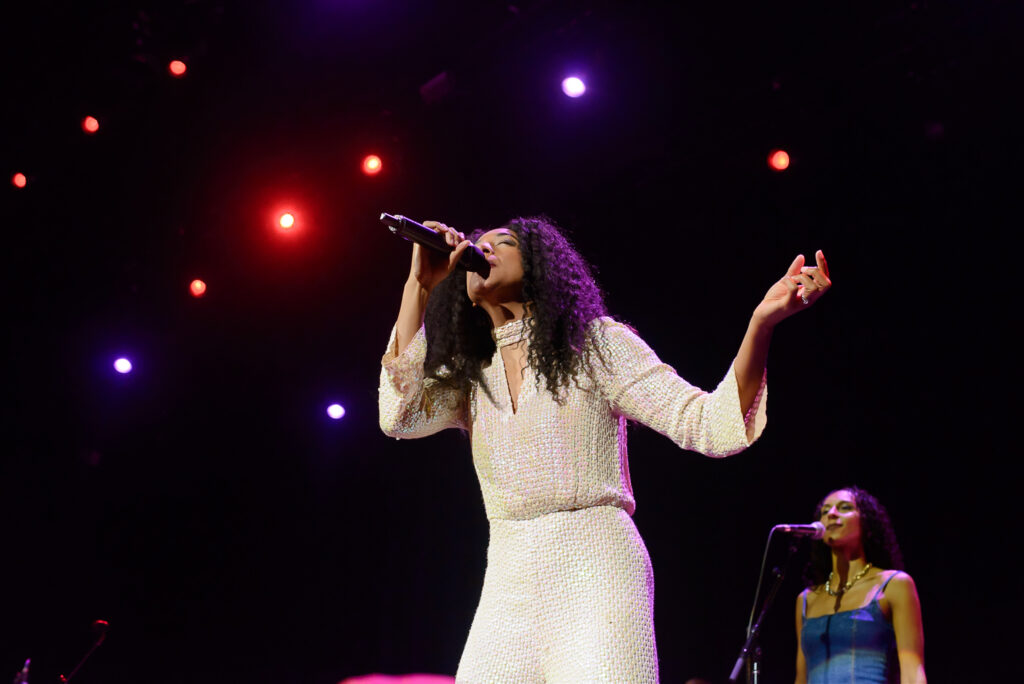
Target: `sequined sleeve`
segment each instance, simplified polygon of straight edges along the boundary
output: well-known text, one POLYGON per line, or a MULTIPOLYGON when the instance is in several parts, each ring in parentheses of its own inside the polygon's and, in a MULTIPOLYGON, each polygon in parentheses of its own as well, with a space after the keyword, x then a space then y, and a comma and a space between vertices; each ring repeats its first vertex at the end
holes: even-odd
POLYGON ((395 354, 396 340, 396 329, 392 330, 386 353, 383 357, 379 386, 379 421, 382 431, 389 436, 397 438, 413 438, 427 436, 449 427, 466 428, 465 403, 461 401, 456 392, 438 385, 437 380, 424 378, 424 365, 427 344, 424 330, 422 326, 401 354, 395 354))
POLYGON ((746 416, 741 411, 738 386, 732 365, 714 392, 703 391, 680 377, 672 367, 662 362, 648 345, 628 326, 605 318, 595 328, 594 343, 599 346, 603 360, 594 358, 595 376, 598 384, 615 413, 643 424, 670 438, 680 447, 714 457, 723 457, 742 451, 760 436, 766 421, 766 377, 762 378, 761 386, 753 406, 746 416))

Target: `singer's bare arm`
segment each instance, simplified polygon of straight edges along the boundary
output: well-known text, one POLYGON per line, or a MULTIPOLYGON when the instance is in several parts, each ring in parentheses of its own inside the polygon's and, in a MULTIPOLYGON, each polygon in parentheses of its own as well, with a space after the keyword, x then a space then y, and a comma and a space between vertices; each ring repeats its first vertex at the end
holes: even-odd
POLYGON ((920 604, 915 584, 911 576, 904 572, 899 572, 888 584, 884 595, 892 609, 892 623, 895 634, 897 650, 900 668, 901 684, 927 684, 924 666, 924 640, 920 604))
POLYGON ((763 376, 772 333, 776 325, 786 318, 804 309, 822 296, 831 286, 827 262, 822 251, 818 250, 815 255, 817 267, 804 267, 805 260, 803 255, 798 255, 791 264, 785 275, 770 288, 762 301, 755 309, 736 357, 734 365, 741 407, 744 414, 749 410, 758 393, 763 376))
POLYGON ((413 244, 410 272, 404 287, 400 308, 396 325, 396 355, 403 351, 423 324, 428 299, 431 290, 454 269, 464 251, 471 244, 463 234, 441 223, 434 221, 424 221, 423 225, 445 234, 446 242, 454 247, 454 251, 448 255, 425 248, 418 244, 413 244))

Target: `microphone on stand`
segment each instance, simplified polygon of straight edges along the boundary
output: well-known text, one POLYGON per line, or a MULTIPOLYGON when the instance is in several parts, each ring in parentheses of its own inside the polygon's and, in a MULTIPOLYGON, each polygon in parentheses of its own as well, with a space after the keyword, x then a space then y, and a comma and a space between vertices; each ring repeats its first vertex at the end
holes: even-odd
MULTIPOLYGON (((442 253, 449 254, 454 251, 453 247, 447 244, 444 235, 413 220, 403 216, 381 213, 380 220, 388 226, 391 232, 405 239, 442 253)), ((471 244, 463 253, 459 261, 459 265, 467 270, 480 274, 483 278, 487 278, 490 272, 490 265, 481 249, 471 244)))
POLYGON ((782 524, 774 526, 771 530, 792 534, 796 536, 806 536, 815 539, 822 539, 826 531, 824 524, 818 521, 808 524, 782 524))

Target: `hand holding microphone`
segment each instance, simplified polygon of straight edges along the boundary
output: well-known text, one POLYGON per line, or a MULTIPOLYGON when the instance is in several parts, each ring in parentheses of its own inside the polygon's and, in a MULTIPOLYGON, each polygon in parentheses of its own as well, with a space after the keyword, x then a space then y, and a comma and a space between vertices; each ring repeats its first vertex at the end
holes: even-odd
POLYGON ((394 234, 414 242, 412 272, 418 282, 429 291, 457 266, 478 273, 485 278, 489 275, 490 265, 482 251, 465 238, 464 234, 439 222, 433 221, 426 221, 422 224, 402 216, 382 213, 380 218, 394 234))

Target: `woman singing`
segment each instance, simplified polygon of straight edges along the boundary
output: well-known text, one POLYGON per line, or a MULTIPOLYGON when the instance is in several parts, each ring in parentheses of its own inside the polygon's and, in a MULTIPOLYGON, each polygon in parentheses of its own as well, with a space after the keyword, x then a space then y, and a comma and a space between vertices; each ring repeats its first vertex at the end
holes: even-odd
POLYGON ((808 570, 809 587, 797 597, 796 620, 798 643, 795 684, 926 684, 923 653, 924 643, 920 606, 913 578, 902 570, 902 557, 886 509, 871 495, 855 486, 833 491, 818 506, 818 519, 827 527, 823 542, 815 542, 808 570))
POLYGON ((830 286, 824 255, 817 252, 817 268, 806 268, 800 255, 755 309, 735 360, 714 393, 690 385, 659 359, 631 328, 609 318, 589 266, 554 225, 544 218, 522 218, 472 237, 491 265, 489 277, 454 269, 469 242, 462 233, 434 221, 425 224, 442 233, 454 251, 448 255, 413 246, 411 270, 382 367, 379 402, 381 427, 388 436, 414 439, 452 426, 468 431, 490 528, 484 587, 456 675, 459 682, 657 682, 658 668, 653 621, 653 577, 648 553, 631 519, 635 506, 627 463, 626 421, 638 421, 669 437, 681 447, 719 458, 743 450, 757 438, 765 425, 765 361, 774 325, 819 299, 830 286))

